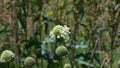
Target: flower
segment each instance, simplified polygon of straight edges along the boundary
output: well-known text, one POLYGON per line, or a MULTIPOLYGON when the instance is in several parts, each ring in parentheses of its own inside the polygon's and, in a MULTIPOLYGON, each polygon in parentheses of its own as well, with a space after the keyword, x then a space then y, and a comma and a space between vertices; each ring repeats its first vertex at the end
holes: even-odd
POLYGON ((64 26, 64 31, 63 29, 64 33, 66 33, 70 34, 70 30, 69 32, 70 28, 69 28, 65 25, 64 26))
POLYGON ((24 64, 26 67, 30 67, 34 65, 35 63, 35 59, 31 57, 27 57, 24 61, 24 64))
POLYGON ((64 46, 61 46, 57 47, 57 48, 55 52, 58 56, 63 56, 67 54, 68 52, 67 48, 64 46))
POLYGON ((63 68, 72 68, 70 64, 68 63, 66 64, 65 64, 63 68))
POLYGON ((0 62, 8 62, 12 61, 15 57, 15 55, 12 51, 8 50, 4 50, 6 51, 3 51, 0 58, 0 62))
POLYGON ((63 37, 65 39, 69 39, 70 29, 69 27, 68 29, 68 27, 64 25, 65 26, 57 25, 57 27, 56 25, 50 33, 50 37, 54 39, 56 38, 60 38, 63 37))

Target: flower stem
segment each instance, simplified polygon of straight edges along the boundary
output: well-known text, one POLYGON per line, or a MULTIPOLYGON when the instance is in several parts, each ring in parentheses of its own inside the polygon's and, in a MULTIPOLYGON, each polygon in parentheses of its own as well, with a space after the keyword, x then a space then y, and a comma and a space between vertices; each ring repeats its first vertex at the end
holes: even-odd
POLYGON ((74 68, 74 67, 73 63, 69 54, 67 56, 69 60, 72 67, 73 68, 74 68))
POLYGON ((62 59, 61 55, 59 58, 60 66, 60 68, 63 68, 62 59))

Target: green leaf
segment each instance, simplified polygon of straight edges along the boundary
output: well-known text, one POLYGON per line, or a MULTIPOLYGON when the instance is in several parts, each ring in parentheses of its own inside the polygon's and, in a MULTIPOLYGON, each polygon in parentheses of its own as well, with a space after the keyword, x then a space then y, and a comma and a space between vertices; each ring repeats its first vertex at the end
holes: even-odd
POLYGON ((52 39, 50 38, 46 38, 43 40, 43 44, 48 43, 53 43, 56 42, 52 39))
MULTIPOLYGON (((78 59, 75 60, 79 63, 77 64, 83 64, 87 66, 89 66, 89 63, 83 60, 85 59, 82 57, 81 57, 78 59)), ((92 64, 90 64, 90 67, 94 67, 94 65, 92 64)))
POLYGON ((75 46, 75 48, 88 48, 88 42, 81 41, 83 42, 77 42, 75 46))

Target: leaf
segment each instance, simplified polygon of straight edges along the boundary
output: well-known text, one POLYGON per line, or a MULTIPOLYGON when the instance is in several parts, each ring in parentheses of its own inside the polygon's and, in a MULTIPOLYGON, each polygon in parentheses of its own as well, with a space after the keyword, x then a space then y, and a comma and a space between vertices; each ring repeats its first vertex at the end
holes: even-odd
MULTIPOLYGON (((87 66, 89 66, 89 63, 84 61, 84 57, 78 57, 80 58, 75 60, 79 63, 77 64, 83 64, 87 66)), ((90 67, 93 67, 95 65, 91 64, 90 63, 90 67)))
POLYGON ((50 38, 46 38, 42 41, 44 45, 46 43, 51 43, 56 42, 52 39, 50 38))
POLYGON ((118 46, 120 46, 120 38, 117 43, 118 46))
POLYGON ((57 63, 59 61, 57 60, 53 60, 54 63, 57 63))
POLYGON ((18 24, 18 28, 24 33, 25 33, 25 31, 22 27, 22 25, 20 21, 18 21, 17 24, 18 24))
POLYGON ((88 48, 88 42, 87 42, 81 41, 83 42, 76 42, 75 48, 88 48))

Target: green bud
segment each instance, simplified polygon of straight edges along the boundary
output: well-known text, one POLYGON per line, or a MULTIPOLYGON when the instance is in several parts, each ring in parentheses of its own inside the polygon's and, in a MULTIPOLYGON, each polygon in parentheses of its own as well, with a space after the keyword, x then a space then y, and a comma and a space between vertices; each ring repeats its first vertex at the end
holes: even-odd
POLYGON ((8 62, 12 61, 15 57, 15 55, 12 51, 8 50, 4 50, 6 51, 3 51, 0 58, 0 62, 8 62))
POLYGON ((25 67, 29 67, 34 66, 35 62, 35 59, 31 57, 27 57, 24 61, 24 63, 25 67))
POLYGON ((64 46, 61 46, 57 47, 57 48, 55 52, 58 56, 63 56, 67 54, 68 52, 67 48, 64 46))
POLYGON ((68 64, 65 64, 63 68, 72 68, 70 64, 66 63, 68 64))

